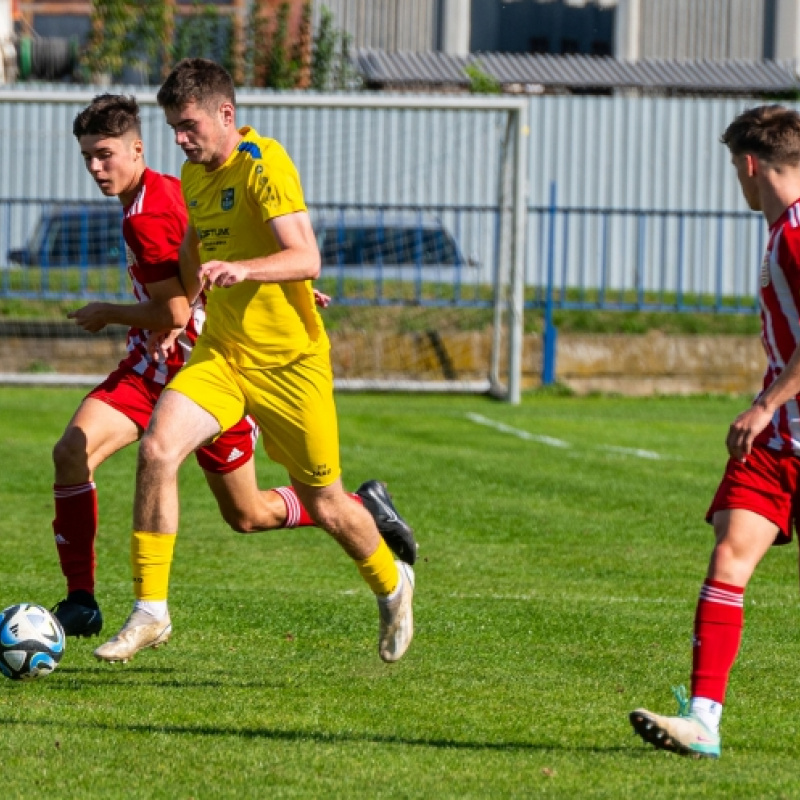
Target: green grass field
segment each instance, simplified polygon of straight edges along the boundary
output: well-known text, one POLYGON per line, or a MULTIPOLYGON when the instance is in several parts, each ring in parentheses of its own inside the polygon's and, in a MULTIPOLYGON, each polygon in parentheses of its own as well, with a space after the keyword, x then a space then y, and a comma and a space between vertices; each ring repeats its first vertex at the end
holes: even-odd
MULTIPOLYGON (((100 640, 71 640, 60 668, 51 677, 25 685, 0 680, 0 795, 5 798, 423 798, 620 797, 793 798, 800 796, 800 700, 797 556, 794 546, 777 549, 765 559, 746 595, 747 627, 723 722, 723 759, 698 763, 655 751, 632 735, 626 713, 639 705, 673 713, 670 685, 688 680, 693 613, 712 538, 702 516, 722 473, 726 426, 747 401, 724 398, 626 399, 529 396, 519 408, 475 398, 340 396, 344 480, 351 488, 370 476, 387 479, 399 507, 416 527, 422 547, 417 574, 416 640, 402 662, 388 667, 377 658, 375 604, 351 563, 323 533, 312 528, 244 537, 225 529, 194 462, 182 468, 182 524, 172 576, 171 609, 176 634, 168 647, 139 654, 129 665, 100 665, 91 655, 100 640)), ((54 603, 64 594, 51 534, 51 448, 81 396, 79 391, 0 389, 0 603, 54 603)), ((128 553, 135 454, 129 450, 100 469, 99 593, 109 635, 123 622, 131 603, 128 553)), ((283 473, 259 454, 260 481, 264 486, 284 483, 283 473)))

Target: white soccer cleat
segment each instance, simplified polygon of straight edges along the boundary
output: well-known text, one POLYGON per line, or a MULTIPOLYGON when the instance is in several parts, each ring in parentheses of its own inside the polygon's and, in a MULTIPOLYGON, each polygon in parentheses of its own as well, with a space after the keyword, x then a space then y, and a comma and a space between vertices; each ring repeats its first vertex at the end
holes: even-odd
POLYGON ((128 618, 119 632, 110 640, 96 649, 93 653, 97 659, 111 663, 120 662, 128 662, 140 650, 148 648, 156 648, 168 641, 171 637, 172 629, 169 613, 163 618, 158 621, 146 611, 134 610, 128 618))
POLYGON ((380 621, 379 628, 379 654, 382 660, 389 663, 397 661, 404 655, 412 640, 414 629, 413 617, 414 571, 410 566, 400 561, 395 561, 400 579, 399 590, 390 597, 377 597, 380 621))
POLYGON ((704 723, 689 710, 689 703, 684 687, 676 687, 672 690, 679 704, 679 716, 662 716, 641 708, 629 713, 629 719, 635 731, 642 739, 655 747, 693 758, 720 758, 721 742, 719 734, 708 729, 704 723))

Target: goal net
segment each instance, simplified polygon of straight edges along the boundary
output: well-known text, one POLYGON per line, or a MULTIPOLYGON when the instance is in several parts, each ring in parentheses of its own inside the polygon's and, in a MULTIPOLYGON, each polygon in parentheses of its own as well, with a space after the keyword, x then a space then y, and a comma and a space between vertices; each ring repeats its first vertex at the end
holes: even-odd
MULTIPOLYGON (((524 99, 485 96, 279 93, 249 91, 239 94, 237 121, 281 142, 298 166, 324 265, 317 287, 334 299, 323 314, 332 342, 334 372, 338 390, 489 392, 516 402, 519 398, 524 236, 524 99)), ((14 123, 2 138, 8 151, 0 183, 0 344, 16 335, 19 350, 31 353, 27 362, 15 367, 0 353, 0 372, 51 373, 86 372, 86 359, 79 356, 104 344, 111 356, 98 355, 93 372, 102 373, 123 345, 122 329, 88 337, 65 320, 65 312, 95 298, 124 302, 128 295, 123 242, 119 235, 119 203, 104 201, 87 175, 71 131, 71 120, 92 98, 93 92, 27 92, 11 90, 0 93, 0 119, 14 123), (47 130, 46 165, 41 164, 42 131, 47 130), (40 148, 38 159, 31 159, 33 142, 40 148), (68 353, 66 363, 54 356, 58 350, 68 353)), ((134 90, 141 105, 146 158, 151 167, 178 176, 182 158, 152 94, 134 90)))

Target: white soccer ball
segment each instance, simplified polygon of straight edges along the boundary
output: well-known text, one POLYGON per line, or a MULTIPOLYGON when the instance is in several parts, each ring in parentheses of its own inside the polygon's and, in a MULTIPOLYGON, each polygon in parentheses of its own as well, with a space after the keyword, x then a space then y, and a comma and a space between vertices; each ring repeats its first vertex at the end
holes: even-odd
POLYGON ((63 656, 66 640, 62 626, 51 612, 37 604, 21 603, 9 607, 0 612, 0 673, 13 680, 29 680, 48 675, 54 670, 63 656))

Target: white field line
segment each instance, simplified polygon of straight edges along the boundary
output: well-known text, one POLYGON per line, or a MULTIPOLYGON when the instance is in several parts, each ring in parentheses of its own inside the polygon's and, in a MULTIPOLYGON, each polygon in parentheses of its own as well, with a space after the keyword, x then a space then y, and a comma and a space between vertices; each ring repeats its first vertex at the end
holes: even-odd
MULTIPOLYGON (((570 595, 561 596, 526 594, 502 594, 498 593, 480 594, 453 593, 448 596, 456 600, 483 600, 520 602, 540 602, 547 603, 555 601, 561 601, 568 603, 572 601, 599 604, 670 604, 675 605, 676 600, 668 598, 644 598, 636 596, 627 597, 570 595)), ((695 599, 687 597, 686 602, 694 603, 695 599)))
POLYGON ((548 436, 538 435, 500 423, 475 413, 467 412, 466 417, 477 424, 492 428, 501 432, 509 434, 525 440, 538 442, 552 447, 568 449, 572 446, 565 441, 548 436))
MULTIPOLYGON (((573 446, 566 441, 544 435, 539 435, 498 422, 473 412, 467 412, 465 416, 474 423, 485 426, 527 441, 532 441, 549 446, 564 449, 569 449, 573 446)), ((631 448, 609 445, 599 445, 594 449, 651 460, 660 460, 668 457, 653 451, 636 448, 631 448)))

